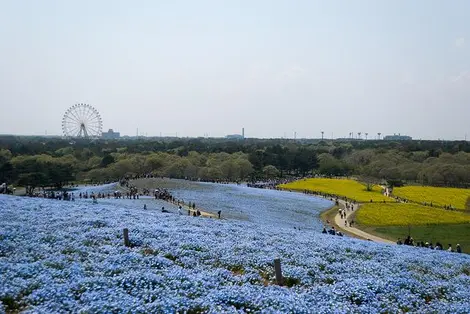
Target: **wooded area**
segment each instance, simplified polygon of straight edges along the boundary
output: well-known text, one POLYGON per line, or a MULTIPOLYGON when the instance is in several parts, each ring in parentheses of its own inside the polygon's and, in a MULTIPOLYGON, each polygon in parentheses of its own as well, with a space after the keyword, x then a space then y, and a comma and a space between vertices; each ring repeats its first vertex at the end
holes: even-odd
POLYGON ((328 176, 360 176, 369 180, 386 180, 397 185, 404 181, 426 185, 443 186, 468 187, 470 183, 470 146, 467 142, 433 141, 421 141, 389 142, 381 140, 366 140, 323 141, 319 140, 257 139, 234 140, 222 139, 173 139, 165 138, 161 139, 76 141, 54 138, 2 136, 0 140, 0 181, 27 187, 31 190, 37 187, 61 187, 68 182, 81 181, 98 182, 115 181, 123 177, 147 174, 169 177, 208 180, 238 181, 245 180, 252 181, 318 174, 328 176))

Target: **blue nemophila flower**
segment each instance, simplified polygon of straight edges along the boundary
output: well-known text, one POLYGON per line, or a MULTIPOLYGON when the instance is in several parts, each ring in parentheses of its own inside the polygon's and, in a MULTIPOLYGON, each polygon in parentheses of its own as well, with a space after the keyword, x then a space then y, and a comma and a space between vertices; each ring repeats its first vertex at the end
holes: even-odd
POLYGON ((23 310, 32 313, 88 312, 171 313, 178 311, 220 313, 350 313, 445 312, 466 313, 470 307, 470 256, 327 236, 308 230, 300 232, 291 228, 273 228, 269 225, 227 220, 199 219, 136 208, 133 202, 104 201, 94 205, 87 201, 66 202, 0 196, 0 312, 23 310), (281 258, 285 286, 276 285, 273 262, 274 258, 281 258), (132 244, 129 248, 123 245, 122 228, 128 228, 132 244))

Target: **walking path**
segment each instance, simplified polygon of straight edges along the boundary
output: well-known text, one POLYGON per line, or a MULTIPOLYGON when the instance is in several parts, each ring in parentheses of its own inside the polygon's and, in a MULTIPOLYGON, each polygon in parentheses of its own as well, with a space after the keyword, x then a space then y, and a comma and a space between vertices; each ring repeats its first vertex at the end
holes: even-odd
POLYGON ((395 242, 372 235, 354 227, 349 227, 349 222, 351 221, 350 217, 358 208, 354 210, 346 210, 346 202, 342 200, 338 200, 338 201, 346 214, 346 219, 342 219, 338 211, 335 217, 335 223, 341 230, 355 235, 365 239, 369 239, 375 242, 386 243, 391 244, 395 244, 395 242), (344 227, 345 225, 345 220, 348 221, 348 227, 344 227))

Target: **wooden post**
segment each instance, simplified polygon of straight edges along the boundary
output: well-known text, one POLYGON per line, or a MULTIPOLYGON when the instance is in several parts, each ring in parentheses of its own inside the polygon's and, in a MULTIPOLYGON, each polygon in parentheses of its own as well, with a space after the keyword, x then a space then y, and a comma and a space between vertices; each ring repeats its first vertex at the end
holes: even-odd
POLYGON ((274 260, 274 264, 276 280, 277 284, 282 286, 283 284, 283 278, 281 268, 281 262, 279 258, 274 260))
POLYGON ((128 234, 128 230, 129 229, 125 228, 123 230, 124 241, 124 245, 127 247, 130 247, 130 243, 128 234))

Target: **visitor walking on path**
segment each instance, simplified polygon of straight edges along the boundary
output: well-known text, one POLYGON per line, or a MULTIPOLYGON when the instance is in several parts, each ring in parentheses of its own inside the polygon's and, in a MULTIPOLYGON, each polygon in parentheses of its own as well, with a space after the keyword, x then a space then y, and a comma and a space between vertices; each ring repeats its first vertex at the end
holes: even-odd
MULTIPOLYGON (((343 217, 342 219, 339 210, 336 215, 334 220, 335 224, 339 227, 343 225, 347 225, 348 220, 350 223, 350 227, 340 228, 351 234, 355 235, 364 239, 369 239, 375 242, 394 244, 395 242, 375 236, 367 233, 357 228, 353 227, 353 220, 350 219, 352 214, 354 214, 356 208, 354 208, 353 204, 350 204, 351 211, 343 210, 343 217)), ((337 199, 339 203, 342 208, 346 208, 347 202, 341 199, 337 199)))

